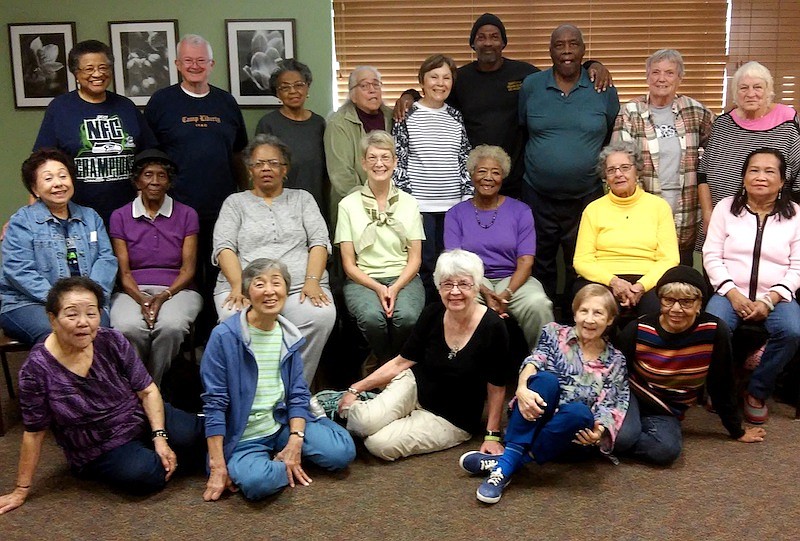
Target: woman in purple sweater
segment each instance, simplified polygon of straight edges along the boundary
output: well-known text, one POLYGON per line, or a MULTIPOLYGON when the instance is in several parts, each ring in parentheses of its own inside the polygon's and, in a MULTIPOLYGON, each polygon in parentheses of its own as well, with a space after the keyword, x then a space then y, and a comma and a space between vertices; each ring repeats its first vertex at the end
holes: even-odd
POLYGON ((119 331, 100 327, 100 312, 104 302, 103 289, 87 277, 69 277, 56 281, 47 296, 46 309, 53 331, 43 342, 35 345, 19 372, 19 399, 24 427, 16 485, 13 491, 0 497, 0 514, 13 510, 23 504, 30 493, 47 428, 51 429, 59 446, 63 449, 73 472, 80 477, 104 481, 123 491, 140 494, 161 490, 178 468, 177 448, 184 464, 190 456, 198 467, 203 459, 203 423, 197 416, 173 408, 163 403, 159 390, 131 345, 119 331))
POLYGON ((794 356, 800 344, 800 308, 794 298, 800 283, 800 207, 791 201, 786 180, 787 166, 782 151, 761 147, 748 155, 742 168, 743 181, 736 195, 724 199, 714 208, 703 250, 704 266, 715 291, 705 310, 726 322, 732 333, 741 323, 762 323, 770 335, 760 362, 750 378, 744 404, 744 414, 749 423, 760 424, 767 420, 768 412, 765 400, 771 395, 781 371, 794 356))

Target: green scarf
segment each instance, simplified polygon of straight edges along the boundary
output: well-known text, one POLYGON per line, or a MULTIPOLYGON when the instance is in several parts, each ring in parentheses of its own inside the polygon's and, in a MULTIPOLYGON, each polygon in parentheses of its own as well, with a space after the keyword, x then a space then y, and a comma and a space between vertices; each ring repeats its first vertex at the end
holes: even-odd
POLYGON ((355 248, 357 254, 375 243, 377 236, 377 228, 380 226, 387 226, 397 234, 403 245, 407 244, 406 232, 404 227, 394 216, 400 197, 400 192, 393 182, 390 186, 387 201, 387 207, 384 213, 379 210, 377 201, 368 184, 363 185, 360 191, 362 204, 370 222, 364 230, 358 242, 356 243, 355 248))

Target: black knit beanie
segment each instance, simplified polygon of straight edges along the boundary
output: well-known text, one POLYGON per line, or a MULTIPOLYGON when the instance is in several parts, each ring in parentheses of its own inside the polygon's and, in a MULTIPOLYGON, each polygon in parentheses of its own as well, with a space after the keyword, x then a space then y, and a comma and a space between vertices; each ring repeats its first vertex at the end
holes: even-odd
POLYGON ((680 282, 689 284, 698 288, 704 298, 708 298, 707 283, 701 273, 692 267, 684 265, 678 265, 666 271, 656 285, 655 290, 657 294, 661 287, 669 283, 680 282))
POLYGON ((469 44, 472 48, 476 34, 479 28, 485 25, 491 25, 495 26, 499 29, 504 46, 507 45, 507 36, 505 27, 500 19, 496 15, 489 13, 483 13, 475 22, 471 31, 469 44))

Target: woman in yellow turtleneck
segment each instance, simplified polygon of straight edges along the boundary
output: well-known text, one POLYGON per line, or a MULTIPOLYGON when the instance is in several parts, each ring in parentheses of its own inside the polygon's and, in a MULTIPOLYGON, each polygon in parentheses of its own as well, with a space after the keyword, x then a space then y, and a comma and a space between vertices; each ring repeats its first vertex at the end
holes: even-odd
POLYGON ((573 265, 580 277, 574 287, 579 288, 590 282, 600 283, 609 287, 620 305, 622 316, 637 317, 644 313, 659 312, 659 301, 653 288, 665 271, 678 264, 679 256, 676 232, 672 212, 668 203, 660 197, 645 192, 638 184, 638 172, 642 166, 641 155, 632 143, 618 142, 605 146, 598 158, 598 173, 604 177, 609 189, 607 195, 589 204, 584 211, 581 219, 573 265))

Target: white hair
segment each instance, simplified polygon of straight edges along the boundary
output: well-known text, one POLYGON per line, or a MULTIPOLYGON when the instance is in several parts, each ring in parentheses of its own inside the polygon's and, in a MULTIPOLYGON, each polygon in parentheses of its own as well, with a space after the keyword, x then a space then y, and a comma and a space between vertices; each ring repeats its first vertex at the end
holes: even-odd
POLYGON ((181 39, 176 48, 178 57, 180 57, 180 51, 183 44, 198 46, 206 46, 208 53, 208 59, 213 61, 213 51, 210 43, 206 39, 199 35, 195 34, 187 34, 181 39))
POLYGON ((433 276, 435 286, 438 288, 441 281, 459 276, 470 276, 477 288, 482 281, 484 276, 484 266, 482 261, 475 253, 460 249, 455 249, 442 252, 437 260, 433 276))

